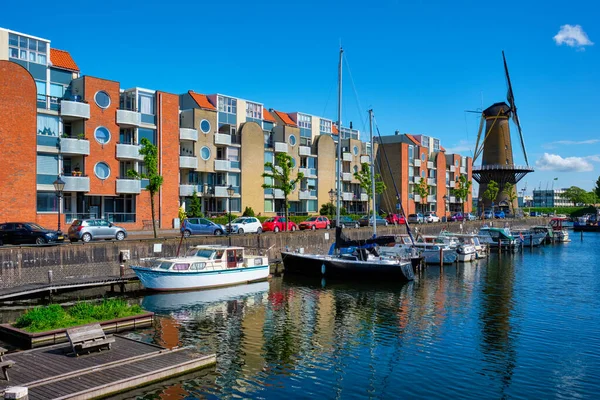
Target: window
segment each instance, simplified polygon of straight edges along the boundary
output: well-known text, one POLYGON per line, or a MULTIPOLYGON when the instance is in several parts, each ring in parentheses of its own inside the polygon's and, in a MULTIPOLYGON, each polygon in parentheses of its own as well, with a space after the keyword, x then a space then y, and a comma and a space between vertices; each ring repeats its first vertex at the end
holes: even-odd
POLYGON ((298 127, 301 128, 311 129, 312 125, 311 118, 312 117, 308 115, 298 114, 298 127))
POLYGON ((47 55, 46 50, 47 46, 46 42, 10 33, 9 36, 9 57, 16 58, 34 63, 45 65, 47 64, 47 55))
POLYGON ((200 128, 202 132, 206 134, 210 132, 211 126, 210 122, 208 120, 204 119, 200 122, 200 128))
POLYGON ((292 168, 295 168, 296 166, 296 162, 295 158, 292 157, 291 160, 291 164, 292 168))
POLYGON ((94 135, 95 139, 101 144, 103 145, 109 142, 111 137, 110 132, 106 127, 101 126, 97 128, 96 129, 94 135))
POLYGON ((353 152, 355 156, 357 156, 359 152, 359 150, 357 146, 354 146, 353 148, 353 152))
POLYGON ((109 94, 104 91, 97 91, 94 97, 96 103, 100 108, 105 109, 109 107, 111 103, 111 100, 109 94))
POLYGON ((458 168, 459 164, 459 160, 456 160, 455 162, 455 166, 457 166, 458 168))
POLYGON ((94 170, 94 172, 97 177, 102 180, 103 180, 107 179, 110 175, 110 167, 104 162, 99 162, 95 165, 94 170))
POLYGON ((294 135, 290 135, 288 140, 291 146, 295 146, 296 144, 296 137, 294 135))
POLYGON ((57 209, 58 203, 56 194, 53 192, 37 192, 37 212, 54 212, 58 211, 57 209))
POLYGON ((205 146, 201 148, 201 153, 200 151, 201 157, 202 159, 206 161, 210 159, 211 155, 211 152, 209 147, 205 146))
POLYGON ((262 119, 262 106, 258 104, 247 102, 246 105, 246 117, 249 118, 258 119, 262 119))
POLYGON ((152 144, 156 145, 156 131, 153 129, 139 128, 138 131, 138 143, 141 143, 142 138, 147 138, 152 144))
POLYGON ((62 98, 65 92, 65 86, 58 84, 51 83, 50 86, 50 95, 51 97, 62 98))
POLYGON ((320 122, 320 132, 323 134, 331 134, 332 132, 332 121, 321 119, 320 122))
POLYGON ((358 166, 355 165, 353 168, 353 172, 356 173, 358 172, 358 166))
POLYGON ((267 199, 265 199, 264 202, 264 211, 267 212, 272 212, 274 211, 273 206, 273 200, 267 199))
POLYGON ((139 97, 139 108, 140 113, 149 115, 153 115, 155 114, 154 107, 154 96, 150 94, 140 93, 138 97, 139 97))
POLYGON ((423 171, 421 171, 421 177, 424 178, 426 177, 426 173, 423 169, 423 171))
POLYGON ((427 154, 423 153, 421 155, 421 161, 425 161, 426 159, 426 155, 427 154))
POLYGON ((52 175, 55 177, 58 173, 58 156, 49 154, 37 154, 37 175, 52 175))
POLYGON ((54 136, 58 136, 59 130, 59 118, 55 116, 50 115, 38 114, 37 117, 37 135, 54 136))
POLYGON ((222 96, 218 96, 218 108, 219 112, 222 112, 232 114, 236 114, 237 112, 237 100, 232 98, 222 96))
POLYGON ((413 163, 412 162, 412 161, 414 158, 414 146, 410 145, 408 147, 408 156, 409 162, 413 163))
POLYGON ((45 82, 36 80, 35 82, 36 84, 37 96, 37 100, 40 101, 44 102, 46 99, 46 84, 45 82))
POLYGON ((440 150, 440 143, 439 139, 434 139, 433 142, 433 150, 437 152, 440 150))

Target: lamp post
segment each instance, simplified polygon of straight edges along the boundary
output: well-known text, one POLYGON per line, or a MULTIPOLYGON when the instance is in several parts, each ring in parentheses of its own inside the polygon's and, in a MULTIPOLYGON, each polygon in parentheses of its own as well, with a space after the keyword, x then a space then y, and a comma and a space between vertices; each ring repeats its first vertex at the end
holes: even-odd
POLYGON ((445 206, 444 213, 444 218, 447 223, 448 206, 448 196, 445 194, 443 197, 444 202, 445 206))
POLYGON ((61 228, 61 209, 63 193, 65 185, 65 183, 61 178, 59 174, 56 179, 53 183, 55 190, 56 197, 58 198, 58 207, 57 205, 58 213, 58 227, 57 231, 58 235, 62 235, 61 228))
POLYGON ((483 207, 482 202, 483 200, 481 196, 479 197, 478 198, 478 210, 480 210, 480 212, 479 213, 482 219, 485 219, 485 211, 483 207))
POLYGON ((234 193, 234 189, 232 185, 230 184, 228 188, 225 190, 227 190, 228 200, 228 245, 231 246, 231 197, 232 197, 234 193))

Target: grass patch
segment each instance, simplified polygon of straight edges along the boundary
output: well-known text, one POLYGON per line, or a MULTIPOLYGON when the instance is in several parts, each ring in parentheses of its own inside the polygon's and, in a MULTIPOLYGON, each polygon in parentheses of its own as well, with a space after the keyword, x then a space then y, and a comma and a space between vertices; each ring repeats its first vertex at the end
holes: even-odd
POLYGON ((124 300, 114 299, 104 299, 101 303, 96 304, 81 302, 68 309, 56 304, 45 306, 36 307, 28 311, 17 319, 13 326, 31 333, 41 332, 51 330, 67 328, 80 325, 136 315, 143 313, 143 309, 138 305, 129 306, 124 300))

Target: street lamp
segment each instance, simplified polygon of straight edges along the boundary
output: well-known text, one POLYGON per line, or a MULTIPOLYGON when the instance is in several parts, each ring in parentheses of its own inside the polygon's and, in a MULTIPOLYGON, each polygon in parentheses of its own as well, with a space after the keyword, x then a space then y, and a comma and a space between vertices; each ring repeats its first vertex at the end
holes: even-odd
POLYGON ((234 189, 232 185, 230 184, 228 188, 226 189, 228 197, 228 245, 231 246, 231 198, 234 194, 234 189))
POLYGON ((63 193, 65 185, 65 183, 61 178, 59 174, 56 179, 53 183, 55 190, 56 197, 58 198, 58 227, 57 231, 58 235, 62 235, 61 228, 61 209, 63 193))
POLYGON ((485 210, 483 208, 482 200, 483 202, 482 196, 478 197, 478 210, 480 210, 480 212, 479 213, 483 220, 484 218, 485 220, 485 210))
POLYGON ((448 204, 448 196, 445 194, 443 197, 444 202, 445 206, 444 213, 444 218, 446 221, 447 222, 448 204))

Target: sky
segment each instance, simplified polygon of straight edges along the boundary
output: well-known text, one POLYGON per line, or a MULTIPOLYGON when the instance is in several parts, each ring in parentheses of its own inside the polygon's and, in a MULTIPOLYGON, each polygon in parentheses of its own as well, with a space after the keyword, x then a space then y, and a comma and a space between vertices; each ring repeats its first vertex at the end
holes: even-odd
MULTIPOLYGON (((600 3, 582 1, 568 5, 562 1, 547 0, 543 3, 528 1, 479 2, 471 1, 378 1, 374 2, 311 0, 300 2, 262 1, 124 1, 82 2, 76 7, 56 7, 57 3, 32 0, 27 7, 38 17, 13 18, 24 13, 19 2, 6 2, 0 15, 1 27, 49 39, 52 47, 69 51, 84 74, 119 81, 122 88, 141 87, 181 94, 190 90, 206 94, 221 93, 263 103, 266 107, 288 112, 298 111, 337 120, 337 70, 340 42, 344 49, 343 122, 363 131, 362 140, 368 140, 367 109, 373 108, 377 125, 382 135, 401 133, 423 134, 439 138, 445 149, 472 157, 480 116, 464 110, 480 110, 507 98, 501 51, 506 54, 529 162, 536 169, 519 183, 518 190, 525 189, 578 186, 591 191, 600 173, 600 25, 600 3)), ((511 125, 515 163, 525 164, 515 126, 511 125)))

